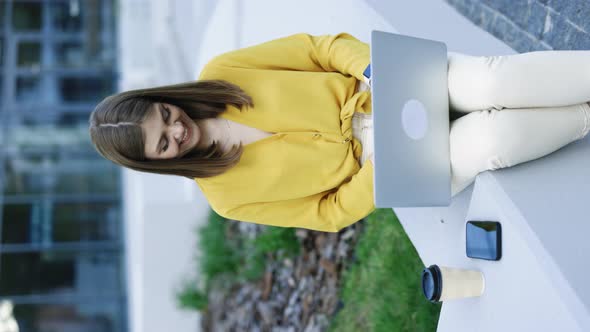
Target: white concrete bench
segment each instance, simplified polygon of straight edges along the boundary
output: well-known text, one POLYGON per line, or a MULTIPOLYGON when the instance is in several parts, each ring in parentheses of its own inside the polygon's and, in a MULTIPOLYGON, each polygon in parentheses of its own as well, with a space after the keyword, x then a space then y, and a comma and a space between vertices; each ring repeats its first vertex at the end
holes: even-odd
MULTIPOLYGON (((486 289, 481 297, 456 300, 443 303, 437 331, 590 331, 590 282, 590 277, 590 135, 547 156, 509 168, 480 173, 474 183, 456 196, 449 207, 417 208, 393 208, 426 267, 432 264, 480 269, 486 276, 486 289), (465 251, 465 222, 472 220, 494 220, 503 223, 503 252, 501 261, 486 261, 467 257, 465 251)), ((402 5, 388 2, 366 0, 396 28, 396 32, 445 42, 449 50, 475 55, 495 55, 517 53, 463 17, 443 1, 425 0, 406 2, 402 5)), ((416 271, 416 279, 420 278, 422 271, 416 271)))
MULTIPOLYGON (((585 138, 544 157, 509 168, 483 172, 478 175, 474 184, 454 198, 451 206, 438 208, 394 208, 395 212, 426 266, 433 264, 479 270, 485 274, 487 288, 481 297, 448 301, 443 304, 437 331, 527 331, 532 330, 555 331, 590 331, 590 286, 588 275, 590 271, 590 204, 590 138, 585 138), (498 262, 468 258, 465 252, 465 223, 469 220, 484 220, 499 221, 502 225, 502 258, 498 262)), ((417 279, 421 271, 416 271, 417 279)))

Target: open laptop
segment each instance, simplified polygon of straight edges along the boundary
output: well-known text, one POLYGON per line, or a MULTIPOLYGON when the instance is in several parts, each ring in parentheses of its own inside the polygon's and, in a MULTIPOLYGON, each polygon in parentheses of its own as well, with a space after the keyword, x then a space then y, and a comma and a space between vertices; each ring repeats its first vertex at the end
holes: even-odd
POLYGON ((374 145, 374 191, 375 207, 380 208, 439 206, 449 206, 451 199, 451 176, 449 138, 449 115, 447 77, 447 49, 445 43, 376 30, 371 31, 371 60, 370 67, 374 145))

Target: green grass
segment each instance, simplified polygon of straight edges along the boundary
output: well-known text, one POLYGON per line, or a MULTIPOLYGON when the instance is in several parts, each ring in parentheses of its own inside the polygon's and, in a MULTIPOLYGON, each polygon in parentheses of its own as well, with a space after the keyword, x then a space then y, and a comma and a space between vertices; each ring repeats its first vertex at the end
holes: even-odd
POLYGON ((377 209, 365 219, 365 229, 355 248, 357 261, 344 272, 340 297, 345 305, 334 317, 328 331, 435 331, 437 324, 441 305, 428 302, 422 293, 420 275, 424 267, 413 245, 407 236, 392 209, 377 209))
POLYGON ((264 232, 260 234, 254 239, 241 239, 239 252, 241 253, 240 258, 240 263, 235 280, 250 281, 257 281, 263 276, 265 269, 267 256, 273 254, 277 260, 281 260, 286 257, 295 257, 299 252, 299 243, 295 235, 295 228, 274 227, 270 226, 265 228, 264 232))
POLYGON ((226 219, 213 212, 209 214, 209 218, 205 226, 195 230, 198 237, 201 254, 198 260, 195 258, 196 262, 200 268, 201 273, 200 277, 204 279, 204 290, 199 288, 197 280, 184 279, 181 286, 175 290, 175 294, 178 307, 191 310, 202 310, 206 309, 208 303, 207 296, 215 281, 221 282, 225 281, 224 276, 233 275, 238 271, 239 258, 236 251, 226 239, 226 219))
POLYGON ((300 246, 295 234, 295 228, 268 227, 254 239, 246 238, 239 234, 229 235, 228 221, 211 210, 207 223, 196 231, 199 240, 201 256, 196 263, 199 265, 205 288, 201 290, 197 285, 197 280, 185 279, 176 291, 176 298, 179 307, 187 309, 204 310, 207 305, 207 295, 214 284, 224 289, 228 289, 235 283, 257 281, 263 276, 268 255, 274 255, 276 259, 281 260, 286 257, 295 257, 299 252, 300 246))
MULTIPOLYGON (((345 306, 333 317, 329 331, 346 331, 436 331, 441 304, 434 304, 427 301, 422 294, 420 274, 424 266, 396 216, 391 209, 377 209, 362 222, 366 223, 364 229, 355 247, 356 262, 349 264, 342 277, 342 288, 339 295, 345 306)), ((299 253, 299 244, 294 234, 295 228, 267 227, 263 233, 253 240, 235 236, 228 232, 229 221, 211 211, 208 223, 203 227, 196 230, 202 253, 198 263, 200 267, 205 286, 201 291, 195 281, 186 281, 176 295, 179 306, 188 309, 204 310, 207 305, 207 294, 214 283, 228 289, 237 282, 246 281, 255 281, 262 277, 268 255, 273 255, 277 258, 292 257, 299 253)))

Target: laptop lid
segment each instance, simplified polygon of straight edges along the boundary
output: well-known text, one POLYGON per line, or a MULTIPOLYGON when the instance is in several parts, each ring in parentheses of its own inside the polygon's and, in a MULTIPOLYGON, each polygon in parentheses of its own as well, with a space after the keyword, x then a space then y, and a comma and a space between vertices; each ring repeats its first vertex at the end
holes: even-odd
POLYGON ((374 145, 374 189, 375 207, 380 208, 438 206, 449 206, 451 199, 451 175, 449 141, 449 119, 447 77, 447 49, 445 43, 382 31, 371 30, 371 76, 372 110, 374 145))

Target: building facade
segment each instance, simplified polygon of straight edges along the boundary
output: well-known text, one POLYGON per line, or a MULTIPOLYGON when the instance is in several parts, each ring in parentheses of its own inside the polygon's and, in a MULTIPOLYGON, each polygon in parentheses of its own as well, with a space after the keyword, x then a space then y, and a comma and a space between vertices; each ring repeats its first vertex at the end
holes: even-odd
POLYGON ((13 312, 21 331, 127 331, 127 298, 123 225, 122 218, 120 169, 100 156, 91 146, 88 133, 88 118, 95 105, 104 97, 115 92, 117 79, 116 44, 116 17, 115 2, 108 0, 2 0, 0 4, 0 169, 0 298, 14 304, 13 312))

